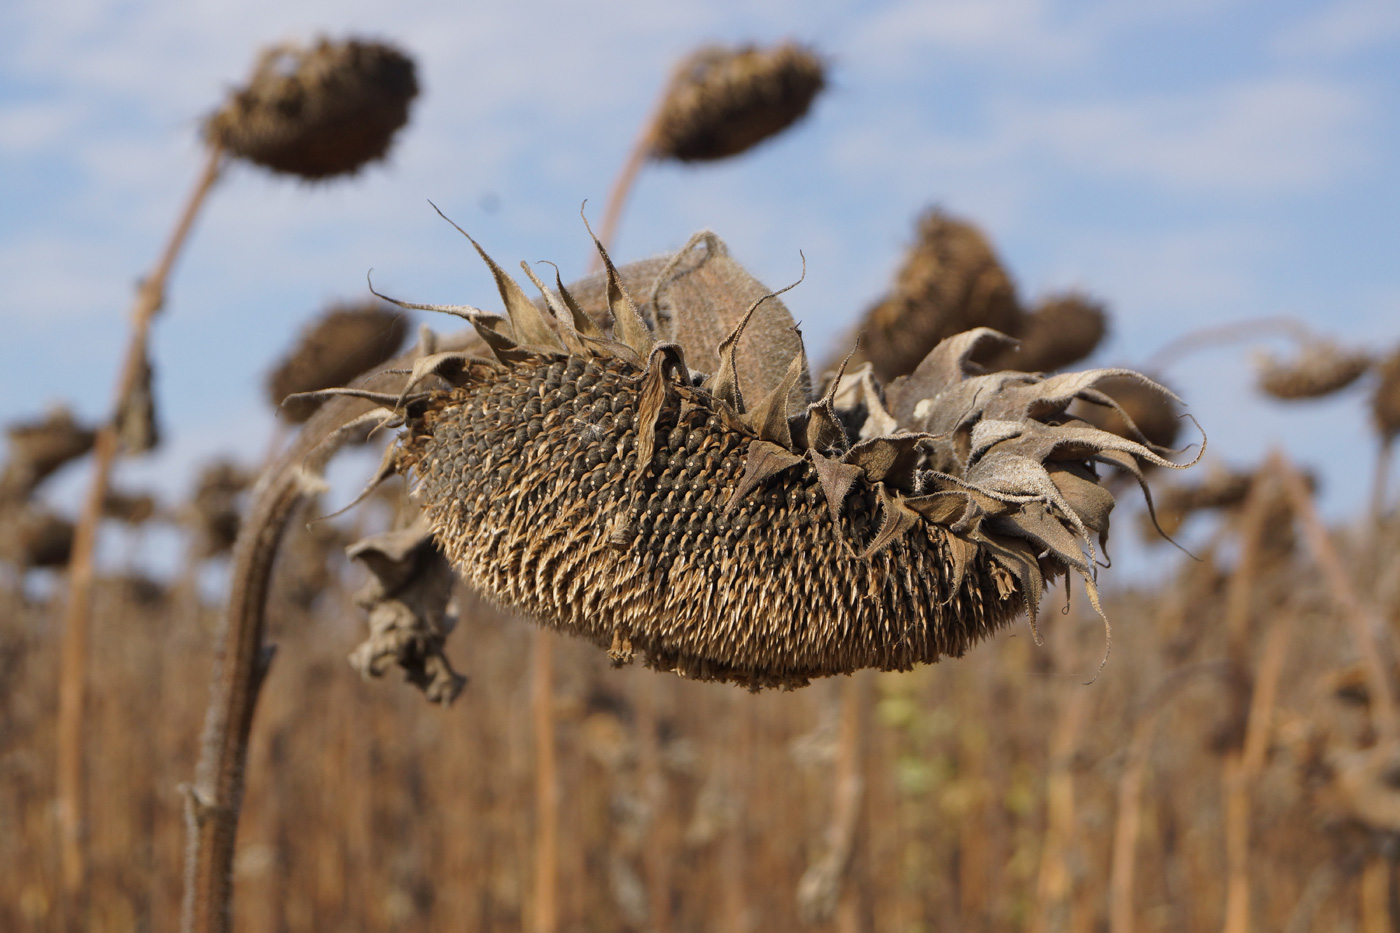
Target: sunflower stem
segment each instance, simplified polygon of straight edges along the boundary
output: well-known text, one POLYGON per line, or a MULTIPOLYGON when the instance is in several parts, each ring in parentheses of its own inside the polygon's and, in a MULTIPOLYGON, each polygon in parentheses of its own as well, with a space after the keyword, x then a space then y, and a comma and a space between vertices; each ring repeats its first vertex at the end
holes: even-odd
POLYGON ((71 923, 81 927, 87 877, 85 775, 83 724, 87 685, 87 645, 93 598, 95 545, 104 501, 109 490, 111 472, 119 451, 117 422, 121 408, 143 374, 151 321, 163 306, 166 283, 201 208, 222 171, 223 151, 211 145, 202 171, 152 272, 140 283, 131 312, 131 334, 113 395, 114 413, 96 432, 91 480, 74 533, 69 569, 69 584, 61 648, 57 734, 57 803, 64 901, 71 923))

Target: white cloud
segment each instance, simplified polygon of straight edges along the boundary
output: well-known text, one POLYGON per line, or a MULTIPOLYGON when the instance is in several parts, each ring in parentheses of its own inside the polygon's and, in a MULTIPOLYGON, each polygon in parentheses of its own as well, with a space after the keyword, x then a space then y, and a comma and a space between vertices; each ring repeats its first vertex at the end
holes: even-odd
POLYGON ((1027 66, 1064 65, 1083 60, 1089 50, 1089 37, 1081 31, 1055 21, 1053 5, 1046 0, 905 0, 874 14, 860 25, 849 42, 853 61, 858 61, 863 70, 901 70, 934 56, 952 54, 1000 65, 1027 66))
POLYGON ((1333 3, 1311 15, 1290 23, 1275 36, 1272 45, 1276 53, 1287 58, 1340 58, 1383 45, 1393 45, 1400 36, 1400 5, 1391 0, 1342 0, 1333 3))
POLYGON ((1040 106, 1019 102, 1006 108, 999 118, 1004 132, 1019 138, 1025 151, 1053 156, 1072 170, 1089 170, 1139 178, 1177 189, 1279 195, 1334 182, 1369 159, 1361 128, 1370 108, 1359 92, 1342 84, 1318 79, 1266 78, 1229 87, 1204 89, 1190 94, 1040 106))

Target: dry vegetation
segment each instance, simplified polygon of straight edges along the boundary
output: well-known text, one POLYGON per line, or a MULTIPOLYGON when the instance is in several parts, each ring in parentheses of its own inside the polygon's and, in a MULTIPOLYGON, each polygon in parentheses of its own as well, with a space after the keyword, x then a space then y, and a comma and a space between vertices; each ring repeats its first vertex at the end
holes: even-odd
MULTIPOLYGON (((505 615, 451 575, 427 533, 413 528, 398 477, 346 517, 310 526, 287 503, 309 494, 301 459, 263 484, 233 462, 209 463, 184 507, 107 489, 111 458, 155 443, 146 336, 180 231, 142 294, 112 423, 86 429, 63 410, 12 428, 0 492, 0 812, 0 929, 121 931, 177 928, 192 843, 238 807, 238 776, 248 775, 232 867, 239 930, 678 930, 1003 931, 1386 930, 1400 925, 1400 744, 1394 630, 1400 618, 1400 523, 1386 506, 1386 458, 1400 426, 1396 363, 1318 343, 1294 362, 1265 361, 1260 388, 1278 400, 1316 397, 1364 380, 1381 443, 1373 514, 1352 528, 1323 529, 1306 479, 1282 457, 1175 486, 1153 475, 1165 531, 1194 521, 1211 532, 1196 560, 1161 547, 1158 578, 1102 591, 1114 629, 1113 661, 1103 670, 1104 626, 1077 582, 1071 606, 1054 590, 1040 604, 1038 645, 1025 619, 963 658, 899 673, 856 672, 796 690, 755 692, 610 663, 608 653, 505 615), (289 515, 263 622, 254 574, 235 575, 229 607, 253 603, 245 669, 218 681, 257 706, 246 760, 230 740, 216 799, 182 789, 196 768, 221 614, 196 585, 207 562, 241 561, 289 515), (175 523, 188 538, 187 567, 171 582, 93 572, 92 529, 101 518, 175 523), (76 527, 32 498, 47 475, 95 446, 93 493, 76 527), (396 661, 426 693, 361 678, 392 672, 396 661), (200 820, 186 838, 185 803, 200 820)), ((1025 308, 985 236, 968 222, 928 211, 890 292, 870 306, 851 408, 797 377, 789 318, 758 315, 738 351, 734 315, 766 292, 706 233, 676 257, 624 267, 666 344, 624 315, 610 338, 589 321, 624 291, 611 277, 585 284, 570 325, 500 287, 522 347, 500 321, 473 320, 498 363, 453 357, 471 338, 420 336, 418 355, 445 384, 484 366, 496 378, 543 353, 609 345, 625 375, 651 380, 641 361, 685 353, 715 381, 665 383, 686 364, 657 367, 654 398, 724 399, 727 431, 751 431, 788 455, 852 451, 816 440, 822 419, 888 418, 880 443, 903 444, 870 376, 906 376, 941 339, 988 324, 1023 338, 1019 348, 966 345, 966 354, 996 370, 1070 367, 1092 352, 1110 325, 1103 303, 1084 295, 1051 296, 1025 308), (735 370, 768 374, 766 401, 747 411, 731 382, 735 370), (700 244, 709 265, 684 266, 700 244)), ((351 172, 384 152, 416 89, 411 61, 387 46, 325 43, 265 52, 250 83, 206 124, 211 157, 184 223, 234 156, 311 178, 351 172), (333 96, 348 87, 379 118, 374 139, 327 140, 356 122, 333 96), (314 119, 293 134, 278 121, 303 105, 314 119)), ((385 360, 403 338, 403 322, 374 307, 328 315, 269 378, 272 395, 340 382, 385 360)), ((1089 390, 1033 400, 1041 431, 1071 430, 1082 446, 1105 438, 1072 418, 1167 447, 1179 442, 1178 409, 1121 374, 1100 384, 1115 409, 1089 390)), ((915 534, 888 517, 940 481, 881 466, 879 542, 890 580, 915 564, 908 541, 954 534, 951 513, 915 534)), ((784 45, 774 61, 805 79, 760 134, 752 113, 714 157, 733 155, 798 118, 825 81, 817 57, 784 45)), ((678 71, 669 92, 736 57, 721 90, 769 61, 750 48, 708 51, 678 71)), ((912 389, 934 385, 922 369, 887 396, 900 425, 946 435, 912 389)), ((748 660, 741 683, 790 684, 881 659, 772 672, 769 662, 748 660)), ((657 148, 667 94, 633 159, 687 158, 680 146, 657 148)), ((347 408, 326 404, 288 449, 290 458, 347 408)), ((222 929, 217 876, 199 916, 197 929, 222 929)), ((1037 566, 1053 579, 1080 559, 1049 546, 1037 566)), ((470 424, 441 458, 488 443, 470 424)), ((1029 577, 1005 575, 999 599, 1021 598, 1029 577)), ((849 481, 815 518, 838 520, 849 481)), ((633 632, 648 660, 682 664, 633 632)), ((614 227, 629 178, 625 170, 606 227, 614 227)), ((627 392, 609 413, 645 407, 627 392)), ((219 740, 247 721, 230 712, 219 740)), ((828 560, 849 570, 869 554, 828 560)), ((1136 530, 1120 510, 1117 538, 1136 530)))
MULTIPOLYGON (((1243 670, 1230 669, 1225 607, 1231 572, 1214 559, 1186 562, 1159 588, 1109 598, 1118 646, 1097 683, 1084 687, 1103 647, 1095 616, 1046 608, 1047 645, 1035 648, 1024 628, 955 662, 868 678, 874 690, 858 772, 867 790, 835 922, 809 929, 1103 930, 1113 906, 1116 843, 1129 820, 1137 826, 1131 929, 1219 930, 1226 900, 1224 761, 1240 733, 1236 698, 1268 673, 1278 679, 1277 700, 1261 716, 1265 754, 1247 793, 1255 929, 1384 929, 1394 833, 1350 818, 1328 762, 1373 740, 1346 626, 1308 553, 1268 553, 1251 591, 1243 670), (1288 638, 1280 669, 1260 671, 1262 657, 1278 637, 1288 638)), ((452 708, 430 707, 405 685, 363 683, 344 661, 362 627, 347 591, 354 584, 343 564, 311 613, 275 599, 276 661, 260 702, 236 866, 239 930, 517 929, 531 921, 534 768, 528 699, 530 628, 461 594, 462 622, 449 650, 471 682, 452 708)), ((560 929, 796 929, 799 881, 825 851, 838 745, 838 681, 759 695, 634 669, 614 670, 592 646, 558 639, 556 669, 560 929), (640 733, 642 705, 653 705, 651 734, 640 733)), ((190 616, 168 592, 113 578, 99 584, 92 677, 90 886, 93 930, 170 929, 177 923, 184 844, 177 778, 191 773, 207 684, 213 609, 190 616)), ((0 645, 0 929, 58 929, 57 859, 51 813, 57 605, 5 590, 0 645)), ((1392 524, 1373 561, 1341 542, 1361 580, 1400 558, 1400 529, 1392 524)), ((1361 588, 1392 621, 1400 609, 1392 575, 1386 591, 1361 588)))

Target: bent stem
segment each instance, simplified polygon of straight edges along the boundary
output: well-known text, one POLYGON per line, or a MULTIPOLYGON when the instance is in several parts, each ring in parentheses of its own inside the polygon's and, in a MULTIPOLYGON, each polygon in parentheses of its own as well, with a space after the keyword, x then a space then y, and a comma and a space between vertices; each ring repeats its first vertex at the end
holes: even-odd
POLYGON ((222 171, 223 150, 212 144, 202 171, 152 272, 140 283, 131 313, 131 334, 113 395, 114 413, 96 432, 91 482, 74 533, 61 651, 57 735, 57 807, 65 904, 80 905, 86 885, 87 866, 83 840, 86 824, 83 721, 86 696, 87 636, 91 613, 94 578, 93 558, 103 503, 109 490, 111 471, 118 453, 117 412, 141 377, 147 356, 149 325, 164 303, 166 283, 203 204, 222 171))
POLYGON ((185 890, 181 929, 185 933, 224 933, 232 928, 232 865, 249 737, 258 694, 273 654, 264 643, 266 602, 280 538, 301 504, 318 490, 313 480, 346 439, 337 430, 371 407, 362 400, 341 397, 321 407, 281 457, 267 469, 253 490, 249 511, 234 548, 231 591, 222 626, 194 785, 185 785, 187 838, 185 890))

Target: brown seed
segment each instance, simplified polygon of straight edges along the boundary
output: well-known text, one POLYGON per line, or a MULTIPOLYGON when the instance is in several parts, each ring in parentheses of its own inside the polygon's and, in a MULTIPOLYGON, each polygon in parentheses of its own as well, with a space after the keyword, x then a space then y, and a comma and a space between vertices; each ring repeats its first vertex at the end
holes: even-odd
POLYGON ((1063 369, 1086 358, 1096 349, 1107 333, 1108 318, 1103 305, 1081 294, 1069 293, 1042 301, 1024 318, 1019 347, 1007 349, 988 364, 991 369, 1007 369, 1028 372, 1049 372, 1063 369))
POLYGON ((1376 429, 1387 442, 1400 435, 1400 350, 1396 350, 1377 365, 1378 378, 1371 400, 1371 413, 1376 429))
POLYGON ((271 400, 289 420, 300 423, 310 417, 322 402, 308 397, 286 400, 289 395, 315 391, 348 383, 356 377, 391 358, 403 342, 407 331, 406 317, 376 301, 357 305, 333 305, 303 332, 296 347, 268 376, 267 389, 271 400))
POLYGON ((790 42, 772 48, 709 46, 699 49, 678 67, 651 130, 651 155, 657 160, 710 161, 737 155, 783 130, 804 116, 825 83, 823 62, 812 51, 790 42))
POLYGON ((0 477, 0 501, 19 501, 27 498, 42 481, 69 461, 87 453, 94 443, 95 433, 92 429, 79 425, 68 408, 60 405, 52 408, 41 421, 12 423, 6 430, 9 448, 8 460, 0 477))
POLYGON ((1348 387, 1370 368, 1372 361, 1368 354, 1346 350, 1332 341, 1316 340, 1306 344, 1297 358, 1285 361, 1271 355, 1262 355, 1258 361, 1259 373, 1258 385, 1261 391, 1275 398, 1283 400, 1298 400, 1324 397, 1348 387))
POLYGON ((887 382, 912 371, 941 340, 982 325, 1015 337, 1021 333, 1023 323, 1012 282, 985 236, 975 226, 933 209, 920 218, 917 242, 910 248, 896 278, 894 290, 868 311, 858 330, 862 337, 854 362, 870 361, 879 380, 887 382))
POLYGON ((410 102, 418 93, 414 62, 399 50, 385 44, 352 40, 333 42, 321 38, 311 49, 289 44, 265 49, 247 86, 239 90, 205 124, 205 137, 228 152, 272 170, 316 181, 349 173, 385 155, 396 131, 407 122, 410 102))

